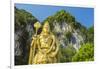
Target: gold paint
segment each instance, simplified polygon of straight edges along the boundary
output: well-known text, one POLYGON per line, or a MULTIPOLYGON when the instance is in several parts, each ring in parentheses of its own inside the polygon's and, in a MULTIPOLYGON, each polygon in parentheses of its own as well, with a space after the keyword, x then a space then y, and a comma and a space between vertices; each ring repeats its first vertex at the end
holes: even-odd
MULTIPOLYGON (((51 31, 50 33, 50 27, 48 22, 44 22, 46 23, 43 25, 42 33, 41 31, 40 35, 36 35, 32 37, 33 39, 31 44, 30 53, 29 60, 29 64, 44 64, 51 63, 55 63, 59 62, 58 57, 59 47, 57 43, 57 41, 55 37, 52 33, 51 31)), ((39 28, 38 26, 39 24, 36 24, 38 25, 34 27, 39 28)))

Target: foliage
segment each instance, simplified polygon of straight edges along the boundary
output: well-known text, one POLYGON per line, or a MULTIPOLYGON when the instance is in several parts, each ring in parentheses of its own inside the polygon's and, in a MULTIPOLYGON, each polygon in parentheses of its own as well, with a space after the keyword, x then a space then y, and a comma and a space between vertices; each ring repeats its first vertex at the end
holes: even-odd
POLYGON ((71 14, 67 12, 64 10, 60 10, 62 11, 58 11, 54 16, 58 23, 59 21, 61 23, 65 21, 69 23, 74 22, 75 22, 75 18, 71 15, 69 15, 71 14))
POLYGON ((89 43, 85 43, 87 44, 82 45, 78 52, 74 55, 76 56, 73 56, 72 61, 93 61, 94 59, 94 48, 93 44, 89 43))
MULTIPOLYGON (((53 27, 53 23, 57 22, 58 23, 61 25, 64 21, 65 22, 71 25, 73 29, 80 29, 84 27, 85 26, 83 26, 78 22, 76 21, 74 16, 73 16, 68 12, 65 11, 65 10, 61 10, 57 12, 53 15, 46 18, 43 23, 46 21, 48 21, 50 24, 51 29, 55 28, 53 27)), ((54 23, 54 25, 55 25, 55 24, 54 23)))
POLYGON ((73 46, 70 45, 62 48, 61 49, 61 54, 62 54, 61 58, 61 62, 71 62, 72 57, 75 55, 76 51, 73 46))
POLYGON ((49 17, 45 19, 43 23, 46 21, 48 21, 50 24, 52 28, 53 24, 53 23, 57 22, 61 24, 61 23, 65 22, 68 23, 75 22, 75 20, 74 16, 73 16, 69 13, 64 10, 60 10, 62 11, 58 11, 55 15, 49 16, 49 17))
POLYGON ((15 6, 15 30, 19 29, 20 28, 27 27, 25 26, 29 23, 33 23, 38 21, 37 20, 33 15, 32 17, 32 14, 22 9, 17 9, 15 6))
POLYGON ((88 42, 94 43, 94 27, 92 25, 88 30, 88 42))
POLYGON ((30 25, 33 27, 31 29, 35 28, 33 26, 33 25, 36 21, 37 23, 37 19, 30 13, 22 9, 17 9, 15 6, 15 34, 18 35, 17 39, 19 40, 20 44, 20 46, 22 53, 20 56, 16 56, 15 54, 15 62, 16 60, 15 65, 24 64, 28 64, 29 48, 29 47, 26 46, 30 46, 30 40, 31 36, 28 34, 31 33, 27 31, 26 28, 29 24, 30 25), (20 32, 21 30, 21 34, 20 32))
POLYGON ((65 35, 68 40, 69 43, 72 36, 72 32, 67 32, 65 35))

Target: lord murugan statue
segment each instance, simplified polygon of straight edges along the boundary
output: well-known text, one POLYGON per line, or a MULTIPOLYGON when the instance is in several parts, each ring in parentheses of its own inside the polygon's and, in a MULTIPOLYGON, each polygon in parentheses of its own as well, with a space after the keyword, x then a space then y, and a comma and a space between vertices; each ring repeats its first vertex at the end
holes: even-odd
POLYGON ((36 29, 36 34, 31 38, 33 39, 31 43, 30 51, 29 60, 29 64, 44 64, 51 63, 55 63, 59 62, 59 55, 58 57, 59 51, 59 46, 56 38, 50 30, 50 27, 48 22, 45 22, 43 26, 42 31, 39 35, 37 35, 37 31, 40 26, 41 26, 39 22, 35 23, 34 25, 36 29))

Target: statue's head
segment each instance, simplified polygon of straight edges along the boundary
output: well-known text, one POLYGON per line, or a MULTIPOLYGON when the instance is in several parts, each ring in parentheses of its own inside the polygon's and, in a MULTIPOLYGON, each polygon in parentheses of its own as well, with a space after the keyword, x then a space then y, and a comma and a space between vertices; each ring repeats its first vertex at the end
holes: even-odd
POLYGON ((42 32, 49 33, 50 31, 50 27, 48 21, 46 21, 43 26, 42 32))

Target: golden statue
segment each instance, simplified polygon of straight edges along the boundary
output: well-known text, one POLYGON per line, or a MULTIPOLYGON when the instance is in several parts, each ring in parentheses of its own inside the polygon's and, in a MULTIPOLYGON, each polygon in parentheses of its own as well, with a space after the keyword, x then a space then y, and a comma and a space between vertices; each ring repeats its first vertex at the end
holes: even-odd
MULTIPOLYGON (((42 33, 41 31, 40 35, 37 35, 37 33, 34 37, 33 35, 33 39, 31 44, 30 53, 29 60, 29 64, 42 64, 51 63, 55 63, 59 62, 58 51, 59 53, 59 44, 58 46, 57 41, 54 35, 52 35, 54 34, 50 32, 50 27, 48 22, 45 22, 43 26, 42 33)), ((36 23, 37 28, 38 26, 37 31, 40 26, 40 24, 38 23, 36 23)))

